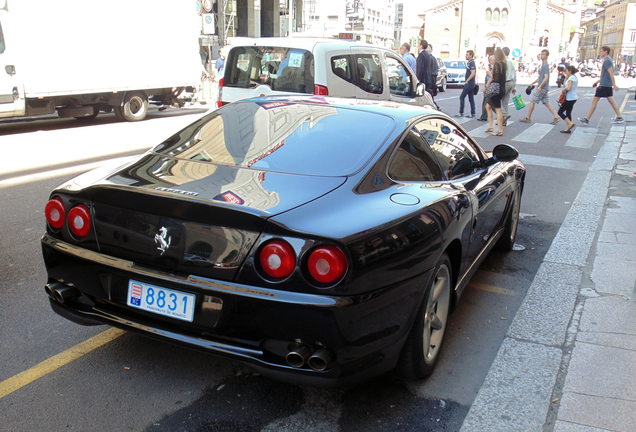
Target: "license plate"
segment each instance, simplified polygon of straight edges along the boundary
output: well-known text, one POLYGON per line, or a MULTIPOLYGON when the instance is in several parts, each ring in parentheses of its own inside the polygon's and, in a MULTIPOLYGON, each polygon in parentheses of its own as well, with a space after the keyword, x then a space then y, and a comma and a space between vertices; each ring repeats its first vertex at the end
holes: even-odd
POLYGON ((174 318, 190 322, 192 322, 193 318, 195 299, 195 295, 180 292, 132 280, 130 280, 128 289, 127 304, 132 307, 174 318))

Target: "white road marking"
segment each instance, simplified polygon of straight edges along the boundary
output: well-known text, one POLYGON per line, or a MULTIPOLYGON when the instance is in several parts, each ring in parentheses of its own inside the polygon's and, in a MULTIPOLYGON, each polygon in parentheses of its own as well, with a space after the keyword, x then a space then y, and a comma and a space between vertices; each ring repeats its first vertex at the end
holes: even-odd
POLYGON ((527 154, 523 153, 518 157, 524 164, 542 166, 562 169, 575 170, 588 170, 590 164, 583 162, 565 159, 556 158, 527 154))
POLYGON ((511 140, 518 142, 537 143, 541 140, 553 129, 554 125, 548 124, 539 123, 535 123, 511 140))
POLYGON ((575 127, 571 135, 568 139, 565 146, 578 148, 584 148, 588 149, 592 147, 596 138, 598 132, 597 128, 590 127, 584 128, 575 127))

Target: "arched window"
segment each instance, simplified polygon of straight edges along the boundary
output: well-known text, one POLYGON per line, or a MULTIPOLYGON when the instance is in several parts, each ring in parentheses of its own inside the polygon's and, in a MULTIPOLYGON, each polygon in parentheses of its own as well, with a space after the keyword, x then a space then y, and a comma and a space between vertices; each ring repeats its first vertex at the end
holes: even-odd
POLYGON ((487 8, 486 11, 485 16, 485 20, 488 22, 490 22, 492 18, 492 12, 490 8, 487 8))
POLYGON ((459 16, 459 12, 460 12, 459 8, 455 8, 454 10, 455 12, 455 16, 459 17, 457 16, 459 16))
POLYGON ((492 20, 494 22, 499 22, 500 20, 500 12, 498 8, 497 8, 493 11, 492 20))
POLYGON ((508 11, 505 7, 501 12, 501 21, 503 22, 507 22, 508 20, 508 11))

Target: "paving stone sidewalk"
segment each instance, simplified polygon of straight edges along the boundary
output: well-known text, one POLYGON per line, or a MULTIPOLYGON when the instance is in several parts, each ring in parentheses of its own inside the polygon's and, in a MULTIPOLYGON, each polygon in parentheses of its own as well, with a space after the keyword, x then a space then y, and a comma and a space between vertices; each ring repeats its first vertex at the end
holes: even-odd
POLYGON ((553 242, 504 340, 496 358, 461 428, 461 432, 478 431, 632 432, 636 431, 636 121, 631 117, 626 125, 613 126, 563 224, 553 242))

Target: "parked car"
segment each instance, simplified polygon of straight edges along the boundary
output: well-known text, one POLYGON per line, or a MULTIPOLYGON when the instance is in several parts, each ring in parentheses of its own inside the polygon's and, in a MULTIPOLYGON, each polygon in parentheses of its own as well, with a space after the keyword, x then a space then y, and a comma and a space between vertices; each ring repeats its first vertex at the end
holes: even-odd
POLYGON ((447 71, 447 84, 450 85, 463 86, 465 83, 466 64, 465 60, 445 60, 444 63, 446 67, 447 71))
POLYGON ((447 77, 447 69, 445 64, 443 60, 437 57, 438 67, 437 82, 437 86, 439 91, 442 92, 446 91, 448 78, 447 77))
POLYGON ((432 99, 418 83, 416 76, 399 54, 393 51, 365 43, 338 41, 327 39, 254 38, 241 40, 230 49, 226 60, 224 77, 219 81, 218 106, 253 97, 298 94, 308 94, 370 100, 381 100, 399 102, 420 106, 436 107, 432 99))
POLYGON ((397 366, 408 379, 420 379, 432 373, 442 348, 448 317, 478 266, 494 246, 510 251, 515 240, 526 171, 515 149, 502 143, 486 154, 458 123, 439 111, 389 102, 306 96, 238 101, 211 112, 145 153, 120 166, 108 166, 75 178, 54 189, 45 207, 46 231, 41 241, 48 278, 46 288, 52 309, 65 318, 83 325, 107 324, 166 341, 246 362, 263 374, 292 383, 329 386, 359 382, 397 366))

